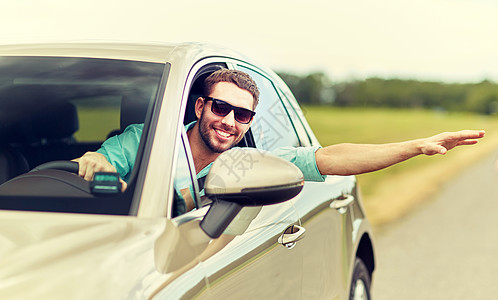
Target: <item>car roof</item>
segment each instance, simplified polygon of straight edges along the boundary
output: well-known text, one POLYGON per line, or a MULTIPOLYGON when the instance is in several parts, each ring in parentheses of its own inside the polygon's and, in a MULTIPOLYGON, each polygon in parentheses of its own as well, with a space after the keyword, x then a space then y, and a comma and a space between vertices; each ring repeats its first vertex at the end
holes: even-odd
POLYGON ((147 43, 143 42, 139 43, 124 42, 94 41, 88 42, 83 42, 42 43, 32 43, 18 44, 0 45, 0 56, 40 56, 63 57, 105 58, 112 59, 134 60, 141 61, 163 63, 167 62, 170 54, 179 52, 184 54, 188 53, 191 58, 196 57, 218 56, 231 57, 244 57, 240 53, 221 47, 204 43, 147 43))

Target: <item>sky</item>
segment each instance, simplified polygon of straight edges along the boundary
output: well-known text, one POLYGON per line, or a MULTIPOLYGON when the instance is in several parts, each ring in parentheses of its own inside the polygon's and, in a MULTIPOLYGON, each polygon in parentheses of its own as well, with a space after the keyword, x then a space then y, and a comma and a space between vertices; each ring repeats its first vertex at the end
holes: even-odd
POLYGON ((349 0, 345 1, 329 0, 253 0, 247 1, 225 0, 216 1, 182 0, 0 0, 0 44, 23 42, 100 40, 154 42, 206 42, 234 49, 276 71, 303 74, 311 72, 324 72, 334 81, 361 79, 372 77, 413 79, 450 82, 478 82, 484 80, 498 81, 498 0, 349 0))

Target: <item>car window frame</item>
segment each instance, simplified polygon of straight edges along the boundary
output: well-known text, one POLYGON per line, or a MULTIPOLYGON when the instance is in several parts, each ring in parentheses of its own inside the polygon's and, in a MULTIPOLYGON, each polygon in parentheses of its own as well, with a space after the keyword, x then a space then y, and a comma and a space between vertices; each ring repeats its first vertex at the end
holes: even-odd
MULTIPOLYGON (((307 143, 303 143, 302 134, 300 135, 294 123, 294 121, 289 112, 289 107, 286 102, 287 99, 283 97, 279 86, 272 76, 260 68, 254 65, 241 61, 233 61, 229 66, 231 69, 238 70, 237 65, 250 70, 258 74, 269 81, 271 84, 284 109, 288 119, 292 127, 298 143, 297 147, 301 147, 307 143)), ((251 132, 252 139, 254 139, 254 137, 251 132)))
MULTIPOLYGON (((179 151, 183 151, 186 157, 188 172, 190 176, 190 180, 192 184, 193 192, 193 200, 195 208, 180 215, 173 216, 174 202, 174 195, 175 191, 173 186, 173 200, 171 203, 172 205, 168 207, 169 212, 167 213, 174 219, 186 214, 191 211, 195 211, 202 207, 199 188, 197 179, 197 175, 195 172, 195 167, 193 158, 185 128, 181 128, 181 135, 178 141, 179 145, 177 145, 177 153, 176 158, 179 154, 179 151)), ((176 178, 176 172, 178 165, 178 161, 176 161, 174 170, 173 181, 174 182, 176 178)))
MULTIPOLYGON (((157 84, 155 92, 151 94, 148 110, 145 117, 144 124, 144 130, 141 137, 134 167, 131 172, 130 177, 130 183, 125 192, 112 195, 103 196, 89 193, 84 196, 67 194, 62 197, 50 195, 41 195, 35 196, 29 195, 19 195, 17 202, 21 202, 20 199, 24 199, 25 206, 17 204, 13 205, 6 203, 5 209, 21 211, 59 213, 89 214, 115 216, 136 216, 138 207, 143 186, 143 180, 140 182, 140 173, 145 178, 146 168, 142 164, 148 162, 149 155, 145 153, 146 146, 150 139, 148 134, 152 125, 152 113, 157 102, 161 101, 167 79, 169 75, 170 64, 166 62, 157 62, 145 61, 138 59, 116 59, 100 57, 60 56, 32 55, 15 55, 20 58, 29 57, 40 59, 48 58, 53 59, 75 59, 93 61, 107 61, 133 63, 141 63, 151 65, 157 65, 157 81, 153 80, 157 84), (97 203, 98 208, 93 208, 91 202, 97 203), (85 205, 79 205, 77 201, 85 201, 85 205), (45 208, 50 206, 55 207, 51 209, 45 208), (74 202, 70 204, 64 204, 70 201, 74 202), (43 203, 45 199, 47 203, 43 203)), ((10 202, 14 203, 15 199, 7 194, 0 197, 6 197, 10 202)), ((70 178, 74 175, 60 175, 66 178, 70 178)), ((71 103, 72 99, 68 98, 64 102, 71 103)), ((78 189, 77 185, 72 185, 78 189)))
POLYGON ((171 70, 171 63, 165 63, 162 77, 159 84, 155 98, 149 107, 144 122, 144 126, 135 161, 134 167, 131 171, 129 183, 130 183, 125 192, 126 193, 130 187, 132 189, 133 193, 131 197, 131 202, 129 215, 133 216, 137 216, 141 201, 144 184, 147 172, 147 166, 148 166, 156 129, 163 101, 166 86, 171 70))
POLYGON ((297 135, 300 140, 301 146, 305 147, 309 146, 313 146, 313 140, 308 131, 303 120, 304 116, 300 107, 295 107, 285 93, 281 90, 280 85, 277 89, 284 106, 287 110, 288 115, 292 122, 297 135), (291 111, 291 113, 288 112, 291 111))
POLYGON ((287 99, 288 103, 293 110, 296 114, 296 116, 299 120, 304 130, 303 135, 303 141, 306 140, 309 144, 309 146, 321 146, 313 131, 309 125, 304 114, 302 109, 294 95, 290 89, 284 81, 279 77, 277 81, 280 83, 279 88, 280 92, 282 92, 284 98, 287 99))
MULTIPOLYGON (((281 89, 279 81, 274 79, 274 75, 269 74, 260 68, 244 61, 231 58, 217 57, 210 57, 199 61, 192 67, 187 77, 182 97, 182 103, 180 115, 185 117, 188 107, 188 103, 190 96, 190 91, 195 81, 204 70, 208 69, 214 65, 222 65, 231 70, 240 70, 236 66, 241 66, 250 70, 269 80, 280 102, 284 109, 289 122, 292 126, 295 135, 300 146, 304 146, 309 145, 309 136, 299 114, 294 108, 292 104, 286 95, 281 89), (290 115, 295 114, 295 119, 290 115), (296 120, 298 127, 296 129, 296 120), (292 112, 288 111, 292 108, 292 112)), ((185 222, 200 218, 205 215, 211 204, 202 205, 195 167, 190 168, 193 183, 195 186, 195 196, 198 207, 179 216, 173 217, 173 184, 169 199, 172 200, 168 203, 167 218, 172 220, 179 225, 185 222)), ((188 160, 190 165, 194 166, 194 162, 190 146, 187 137, 183 141, 188 160)), ((178 126, 180 131, 179 134, 186 137, 185 125, 181 122, 178 126)), ((177 156, 181 146, 175 148, 175 157, 177 156)), ((247 134, 254 140, 253 133, 249 130, 247 134)), ((179 120, 183 121, 182 116, 179 120)))
MULTIPOLYGON (((199 61, 192 66, 187 76, 184 87, 181 99, 182 103, 180 111, 180 116, 178 125, 178 135, 181 137, 178 140, 183 143, 189 164, 190 168, 191 178, 193 182, 194 189, 195 205, 197 208, 178 216, 173 216, 174 200, 174 189, 173 184, 175 176, 172 176, 171 188, 168 197, 168 205, 166 217, 173 220, 179 225, 193 219, 198 219, 206 214, 210 204, 202 205, 201 197, 197 179, 197 175, 195 171, 195 166, 193 157, 187 134, 185 128, 184 119, 187 112, 192 87, 201 74, 216 65, 222 65, 228 68, 228 63, 223 58, 217 57, 209 57, 199 61)), ((180 149, 177 142, 176 145, 174 156, 176 158, 180 149)), ((176 160, 173 166, 175 171, 177 163, 176 160)))

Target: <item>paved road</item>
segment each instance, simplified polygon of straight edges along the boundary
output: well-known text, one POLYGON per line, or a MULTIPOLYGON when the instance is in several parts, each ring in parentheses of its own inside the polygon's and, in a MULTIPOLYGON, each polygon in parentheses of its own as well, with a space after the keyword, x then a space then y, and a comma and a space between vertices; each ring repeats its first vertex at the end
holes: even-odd
POLYGON ((498 152, 480 161, 447 184, 435 199, 399 222, 376 233, 377 270, 374 278, 373 300, 408 299, 498 299, 498 173, 494 166, 494 161, 498 156, 498 152))

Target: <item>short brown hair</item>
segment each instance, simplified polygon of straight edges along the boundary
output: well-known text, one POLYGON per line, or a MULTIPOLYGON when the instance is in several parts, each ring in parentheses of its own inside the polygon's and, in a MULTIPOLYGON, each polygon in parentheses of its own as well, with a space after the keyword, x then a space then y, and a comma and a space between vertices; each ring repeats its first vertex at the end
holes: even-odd
POLYGON ((233 83, 242 89, 246 90, 252 94, 254 101, 253 109, 256 108, 259 101, 259 90, 255 81, 246 73, 241 71, 235 70, 225 69, 221 69, 216 71, 207 77, 204 82, 204 96, 209 96, 213 89, 215 84, 219 82, 226 82, 233 83))

